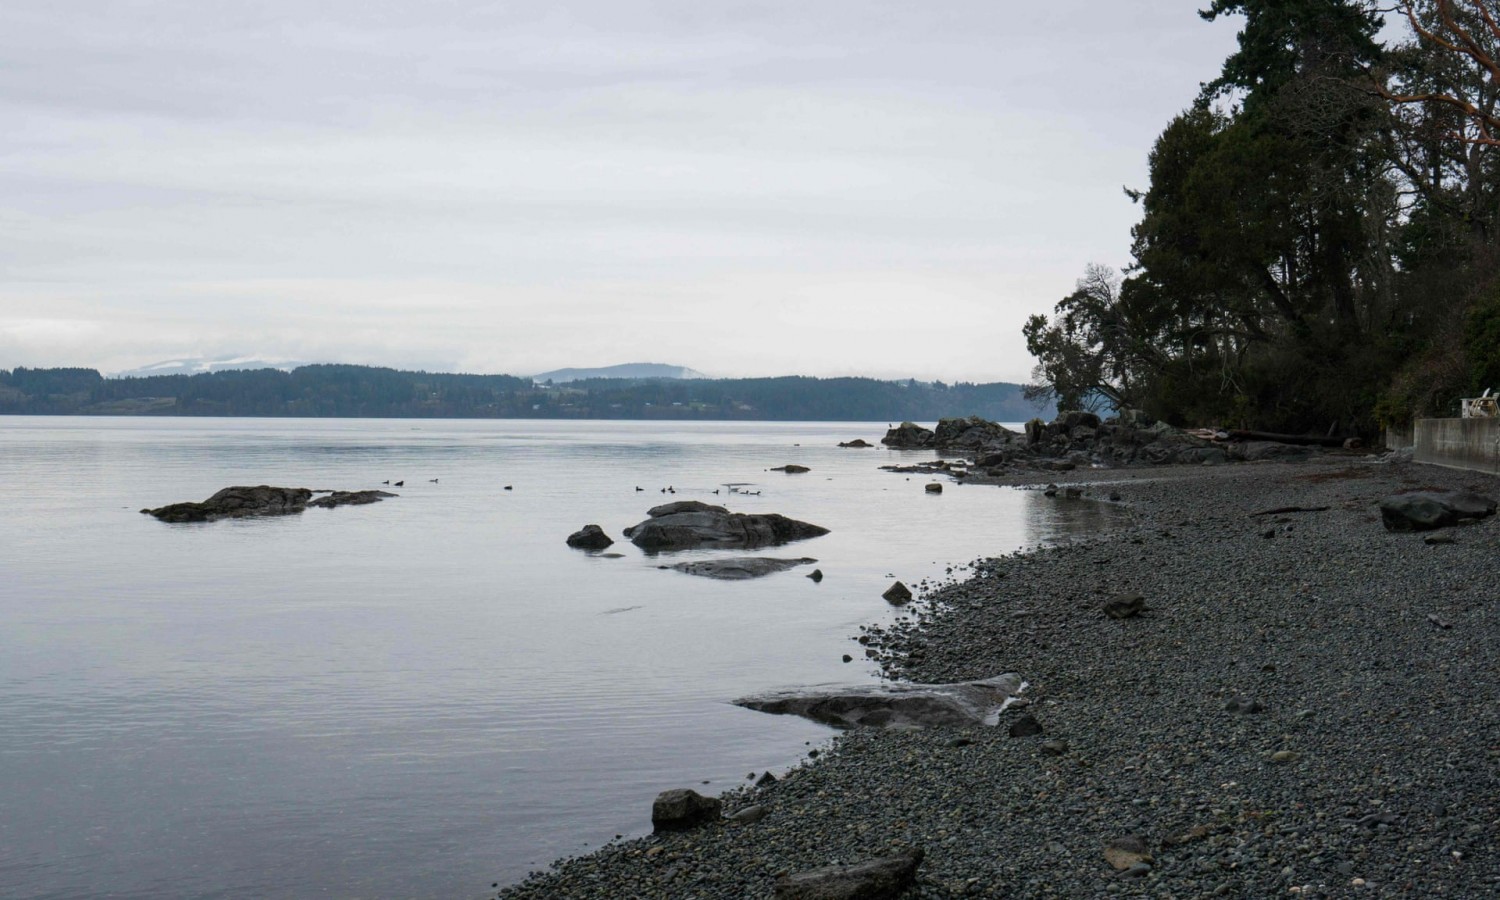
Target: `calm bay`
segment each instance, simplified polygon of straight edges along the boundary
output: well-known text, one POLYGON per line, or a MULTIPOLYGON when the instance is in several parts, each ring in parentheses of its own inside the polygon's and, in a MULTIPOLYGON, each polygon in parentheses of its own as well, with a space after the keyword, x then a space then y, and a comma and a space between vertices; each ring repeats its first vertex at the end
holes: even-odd
POLYGON ((927 478, 880 472, 878 465, 927 459, 931 454, 837 448, 839 440, 878 441, 887 424, 80 418, 0 417, 0 778, 0 893, 7 897, 478 896, 558 857, 649 830, 649 801, 661 789, 690 786, 710 794, 744 783, 747 772, 782 771, 832 733, 819 725, 737 709, 729 700, 764 689, 878 677, 851 637, 897 614, 879 596, 894 575, 912 584, 954 565, 1102 527, 1098 503, 1059 504, 1033 492, 950 484, 941 496, 922 491, 927 478), (744 554, 704 550, 647 556, 619 534, 666 499, 720 502, 739 512, 777 512, 830 528, 830 535, 756 553, 817 558, 826 580, 812 583, 803 568, 747 582, 719 582, 657 568, 664 563, 744 554), (164 525, 138 509, 205 497, 232 483, 338 489, 379 488, 400 480, 399 496, 375 505, 196 525, 164 525), (614 536, 619 559, 568 549, 563 538, 588 522, 614 536), (805 475, 767 471, 790 462, 811 468, 805 475))

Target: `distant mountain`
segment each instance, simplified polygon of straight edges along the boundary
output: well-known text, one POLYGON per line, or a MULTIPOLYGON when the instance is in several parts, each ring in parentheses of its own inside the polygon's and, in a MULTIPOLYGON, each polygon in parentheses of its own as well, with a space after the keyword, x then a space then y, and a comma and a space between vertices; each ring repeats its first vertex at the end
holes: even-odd
POLYGON ((284 371, 290 371, 307 363, 284 360, 267 360, 250 357, 233 357, 229 358, 209 359, 202 358, 169 360, 134 369, 113 373, 109 377, 115 378, 146 377, 165 375, 191 375, 203 373, 238 370, 278 369, 284 371))
POLYGON ((710 376, 689 368, 655 363, 633 363, 597 368, 565 368, 542 373, 531 377, 537 383, 551 382, 557 384, 592 379, 706 379, 710 376))

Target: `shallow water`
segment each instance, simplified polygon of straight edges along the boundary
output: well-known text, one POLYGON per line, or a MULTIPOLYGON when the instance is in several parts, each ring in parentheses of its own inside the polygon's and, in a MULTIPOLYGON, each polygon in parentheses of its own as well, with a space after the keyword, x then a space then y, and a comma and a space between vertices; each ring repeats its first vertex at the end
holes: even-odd
POLYGON ((836 448, 838 440, 880 438, 886 424, 0 418, 0 785, 0 895, 11 897, 126 896, 471 896, 613 837, 648 831, 650 798, 667 787, 727 790, 753 772, 784 769, 831 732, 811 723, 734 708, 732 698, 768 688, 876 677, 851 637, 894 614, 879 596, 893 574, 911 584, 957 563, 1104 527, 1111 516, 1099 503, 1051 501, 1034 492, 949 484, 940 496, 923 492, 926 477, 883 473, 877 466, 931 455, 836 448), (827 578, 816 585, 799 569, 748 582, 718 582, 656 568, 661 564, 734 552, 644 555, 619 535, 664 499, 716 500, 742 512, 777 512, 832 528, 830 535, 758 553, 815 557, 827 578), (376 487, 405 479, 398 497, 376 505, 198 525, 164 525, 136 510, 206 496, 226 485, 262 483, 340 489, 376 487), (592 521, 616 538, 617 560, 566 548, 563 537, 592 521), (802 476, 766 471, 789 462, 812 467, 802 476), (760 495, 724 494, 730 482, 745 482, 760 495))

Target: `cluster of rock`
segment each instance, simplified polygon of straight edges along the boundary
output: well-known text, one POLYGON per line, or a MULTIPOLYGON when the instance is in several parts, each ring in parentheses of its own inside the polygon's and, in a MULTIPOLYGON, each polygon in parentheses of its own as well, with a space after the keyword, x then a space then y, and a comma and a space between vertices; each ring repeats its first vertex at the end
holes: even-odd
POLYGON ((347 505, 365 505, 398 495, 378 490, 352 491, 315 491, 304 488, 290 488, 262 485, 258 486, 233 486, 222 489, 204 501, 175 503, 161 507, 143 509, 139 512, 170 523, 208 522, 220 519, 297 514, 309 507, 332 508, 347 505), (314 500, 314 494, 327 494, 314 500))
POLYGON ((889 430, 881 442, 892 449, 930 449, 940 454, 966 457, 973 462, 968 468, 986 471, 1014 467, 1066 470, 1081 466, 1118 466, 1152 464, 1207 464, 1306 456, 1310 447, 1268 440, 1227 440, 1229 433, 1188 432, 1150 419, 1139 411, 1129 410, 1106 420, 1091 412, 1077 411, 1060 412, 1050 424, 1033 418, 1020 433, 979 417, 942 419, 933 430, 908 422, 889 430))

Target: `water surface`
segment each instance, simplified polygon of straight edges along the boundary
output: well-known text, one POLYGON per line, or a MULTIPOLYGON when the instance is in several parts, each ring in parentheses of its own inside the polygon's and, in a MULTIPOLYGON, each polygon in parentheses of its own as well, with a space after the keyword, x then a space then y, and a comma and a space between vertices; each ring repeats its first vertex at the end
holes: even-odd
POLYGON ((836 448, 838 440, 878 440, 886 424, 34 418, 0 417, 0 785, 0 896, 477 896, 557 857, 648 830, 650 798, 669 787, 727 790, 753 772, 784 769, 830 732, 809 722, 740 710, 727 701, 766 688, 876 677, 851 637, 894 614, 879 597, 892 574, 912 583, 958 563, 1098 526, 1097 504, 1062 506, 1035 493, 950 484, 941 496, 922 491, 926 478, 880 472, 877 467, 926 455, 836 448), (832 528, 830 535, 763 553, 815 557, 827 578, 816 585, 797 570, 743 583, 712 581, 656 568, 721 550, 648 557, 619 534, 669 498, 719 501, 740 512, 777 512, 832 528), (399 497, 371 506, 196 525, 164 525, 138 509, 207 496, 230 483, 368 489, 404 479, 399 497), (562 538, 592 521, 617 538, 617 560, 566 548, 562 538), (812 467, 801 476, 766 471, 789 462, 812 467), (736 481, 760 495, 724 493, 736 481))

